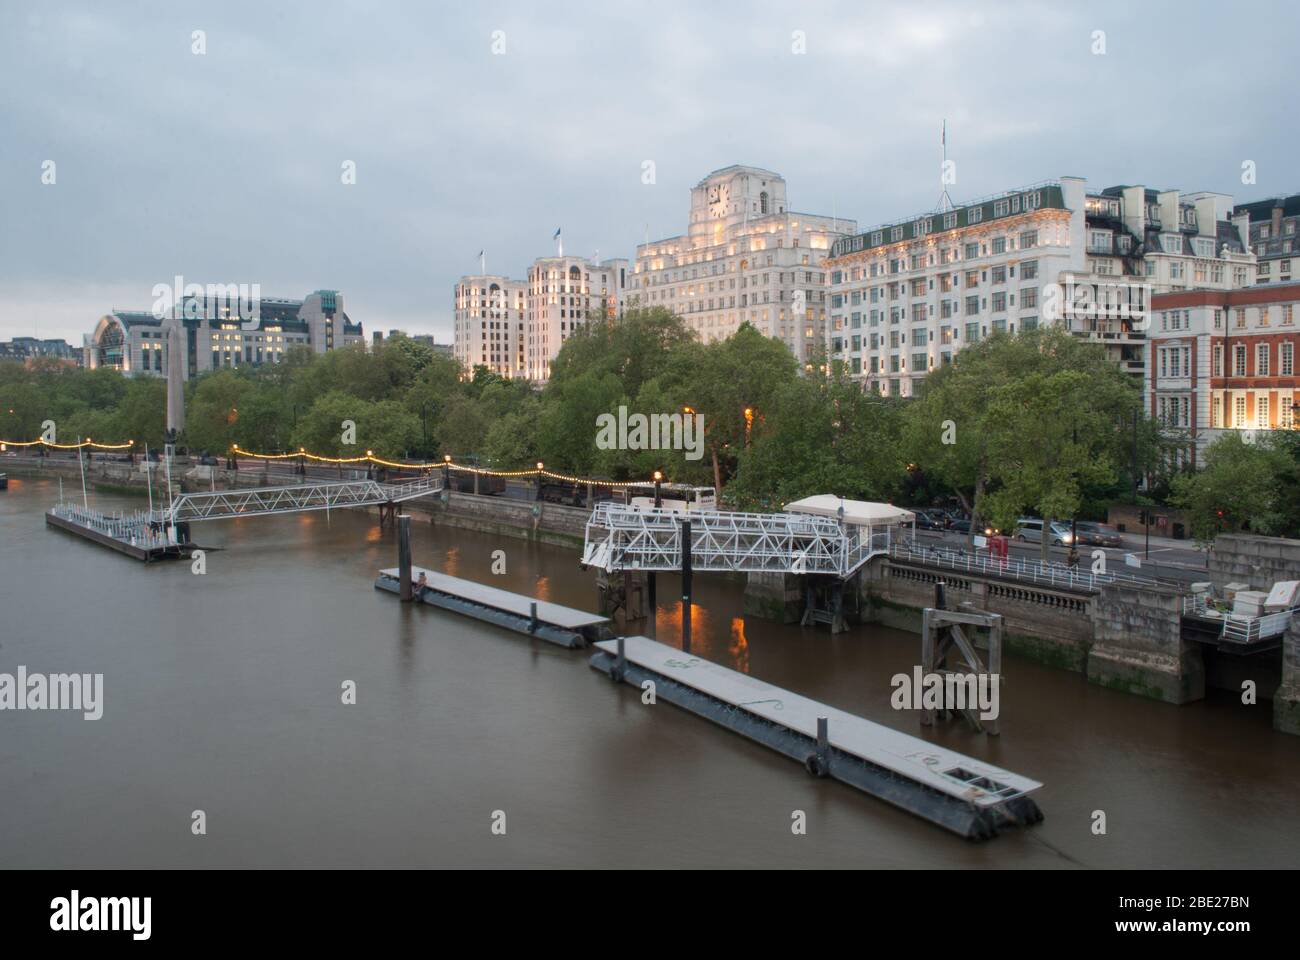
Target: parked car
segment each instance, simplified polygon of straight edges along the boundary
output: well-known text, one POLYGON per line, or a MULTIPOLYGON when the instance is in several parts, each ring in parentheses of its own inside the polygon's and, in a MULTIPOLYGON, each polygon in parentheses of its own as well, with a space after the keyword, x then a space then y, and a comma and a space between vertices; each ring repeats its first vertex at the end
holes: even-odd
POLYGON ((946 516, 940 511, 914 510, 916 528, 920 530, 947 530, 946 516))
MULTIPOLYGON (((1043 521, 1038 518, 1031 518, 1025 517, 1018 520, 1012 537, 1019 541, 1041 543, 1043 538, 1043 521)), ((1066 546, 1072 543, 1073 539, 1069 525, 1054 520, 1050 527, 1050 542, 1054 545, 1066 546)))
POLYGON ((1075 524, 1078 539, 1078 543, 1093 546, 1112 547, 1116 548, 1124 546, 1118 530, 1107 524, 1080 521, 1075 524))
POLYGON ((969 518, 955 520, 951 523, 948 529, 953 532, 965 535, 970 533, 971 525, 969 518))

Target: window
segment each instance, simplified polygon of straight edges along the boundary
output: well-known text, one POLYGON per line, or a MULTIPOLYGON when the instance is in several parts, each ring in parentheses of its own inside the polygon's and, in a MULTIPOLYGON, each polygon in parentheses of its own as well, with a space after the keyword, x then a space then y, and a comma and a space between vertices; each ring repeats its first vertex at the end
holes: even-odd
POLYGON ((1038 288, 1034 287, 1020 288, 1020 305, 1022 309, 1036 308, 1037 304, 1037 296, 1038 288))
POLYGON ((968 322, 966 325, 966 343, 973 344, 979 341, 979 322, 968 322))
POLYGON ((1243 428, 1247 426, 1246 417, 1246 399, 1244 394, 1238 394, 1234 400, 1234 421, 1232 426, 1238 428, 1243 428))
POLYGON ((996 312, 1006 310, 1007 302, 1007 296, 1005 292, 998 292, 993 294, 992 299, 992 310, 996 312))
POLYGON ((1006 282, 1007 274, 1007 268, 1004 266, 998 266, 991 269, 992 278, 991 282, 995 284, 1001 284, 1006 282))
POLYGON ((1031 230, 1020 233, 1020 249, 1028 249, 1037 246, 1037 239, 1038 235, 1036 230, 1031 230))
POLYGON ((1293 348, 1293 343, 1289 341, 1279 345, 1279 372, 1281 376, 1294 376, 1293 348))
POLYGON ((978 258, 979 254, 979 245, 976 241, 971 243, 966 243, 964 249, 964 259, 969 260, 978 258))
POLYGON ((1021 279, 1028 280, 1036 279, 1038 275, 1038 260, 1024 261, 1021 265, 1021 279))
POLYGON ((965 298, 965 312, 967 316, 978 314, 979 310, 979 296, 969 296, 965 298))
POLYGON ((994 202, 993 214, 995 217, 999 217, 1007 215, 1009 211, 1009 201, 1005 199, 994 202))
POLYGON ((1215 395, 1212 399, 1211 410, 1211 428, 1218 428, 1222 426, 1221 417, 1222 417, 1221 400, 1219 396, 1215 395))
POLYGON ((1256 427, 1266 429, 1269 427, 1269 399, 1267 393, 1257 393, 1255 402, 1256 406, 1256 427))
POLYGON ((982 219, 982 207, 975 207, 968 210, 968 224, 972 224, 980 222, 982 219))
POLYGON ((1246 367, 1247 351, 1245 345, 1234 345, 1233 370, 1233 375, 1240 377, 1246 376, 1246 367))
POLYGON ((947 230, 955 228, 957 224, 957 213, 954 211, 945 214, 943 221, 943 229, 947 230))
POLYGON ((1213 376, 1223 376, 1223 344, 1214 344, 1213 353, 1213 376))
POLYGON ((1163 250, 1167 253, 1176 254, 1181 254, 1183 251, 1183 238, 1181 234, 1163 234, 1161 238, 1163 250))
POLYGON ((1255 375, 1261 377, 1269 375, 1270 357, 1270 352, 1268 344, 1262 343, 1257 345, 1257 351, 1255 375))
POLYGON ((1007 242, 1005 237, 998 237, 993 239, 992 244, 992 254, 1005 254, 1007 247, 1007 242))

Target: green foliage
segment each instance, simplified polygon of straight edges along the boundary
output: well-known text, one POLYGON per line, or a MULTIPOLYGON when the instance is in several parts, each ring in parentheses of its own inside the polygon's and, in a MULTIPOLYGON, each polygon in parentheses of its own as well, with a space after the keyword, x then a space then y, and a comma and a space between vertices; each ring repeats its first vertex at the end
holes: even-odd
POLYGON ((1085 505, 1085 491, 1117 483, 1131 444, 1129 427, 1141 406, 1136 382, 1107 359, 1102 347, 1082 341, 1055 327, 1008 336, 998 334, 957 353, 952 364, 935 371, 926 380, 920 397, 906 408, 902 446, 925 473, 950 487, 969 510, 1007 530, 1023 512, 1032 511, 1045 518, 1075 517, 1085 505))
POLYGON ((1288 503, 1283 497, 1284 488, 1295 483, 1296 462, 1291 453, 1294 441, 1291 437, 1281 443, 1265 440, 1247 444, 1237 433, 1227 433, 1206 448, 1204 467, 1199 473, 1179 476, 1173 480, 1171 503, 1187 511, 1193 536, 1202 541, 1211 541, 1218 532, 1248 530, 1262 534, 1285 532, 1288 503))
MULTIPOLYGON (((1106 359, 1103 348, 1054 329, 990 338, 956 353, 954 362, 929 374, 916 398, 902 400, 867 394, 836 365, 814 361, 804 376, 784 345, 744 323, 729 339, 703 344, 668 309, 633 309, 621 318, 593 317, 563 342, 544 390, 479 368, 463 372, 453 359, 399 335, 375 350, 353 347, 320 354, 296 347, 278 364, 220 369, 188 381, 184 448, 222 455, 234 444, 253 452, 291 452, 301 446, 321 455, 440 459, 446 454, 503 469, 529 468, 539 460, 560 473, 642 480, 661 469, 670 480, 719 486, 729 503, 763 510, 817 492, 859 499, 927 502, 948 492, 1004 529, 1025 511, 1048 517, 1095 516, 1118 496, 1130 496, 1133 473, 1155 476, 1154 492, 1169 487, 1191 516, 1198 537, 1225 528, 1300 533, 1300 434, 1285 433, 1250 446, 1231 436, 1211 448, 1203 473, 1190 476, 1166 471, 1167 450, 1180 440, 1141 415, 1136 382, 1106 359), (698 413, 704 420, 702 457, 688 460, 686 450, 598 449, 598 418, 622 407, 647 416, 698 413), (345 443, 345 422, 355 424, 355 443, 345 443)), ((44 420, 55 420, 60 441, 81 437, 162 445, 166 382, 39 361, 31 366, 0 362, 0 436, 20 440, 38 437, 44 420)))
POLYGON ((727 492, 731 500, 744 508, 775 509, 785 502, 820 493, 830 493, 854 500, 892 500, 902 488, 906 467, 899 449, 903 415, 898 401, 864 394, 856 383, 837 373, 813 374, 792 380, 778 389, 767 410, 756 421, 751 442, 741 455, 739 474, 727 492))

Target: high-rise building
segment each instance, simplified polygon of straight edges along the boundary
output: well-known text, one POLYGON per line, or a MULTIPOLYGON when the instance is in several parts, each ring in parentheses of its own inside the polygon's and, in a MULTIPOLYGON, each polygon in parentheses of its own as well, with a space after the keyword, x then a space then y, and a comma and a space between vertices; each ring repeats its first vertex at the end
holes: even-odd
POLYGON ((591 316, 612 317, 618 314, 621 295, 627 280, 628 263, 624 258, 595 262, 579 257, 556 256, 537 259, 528 272, 526 304, 526 336, 524 346, 526 358, 526 374, 530 380, 543 381, 549 379, 551 364, 566 339, 591 316))
POLYGON ((624 305, 662 306, 681 316, 703 342, 727 338, 746 321, 766 335, 781 339, 801 362, 807 364, 830 347, 827 332, 827 274, 823 264, 837 238, 856 231, 856 222, 835 217, 792 212, 787 205, 786 181, 778 174, 761 168, 736 165, 710 173, 691 190, 688 233, 639 245, 633 270, 624 295, 624 305))
POLYGON ((616 316, 628 269, 627 260, 615 259, 598 262, 577 256, 539 257, 530 268, 523 282, 499 275, 462 276, 455 287, 454 356, 467 372, 480 365, 501 376, 539 381, 548 380, 551 364, 566 338, 592 316, 616 316))
POLYGON ((1145 337, 1152 293, 1200 285, 1222 290, 1248 285, 1254 277, 1254 257, 1244 248, 1238 225, 1226 220, 1230 198, 1215 194, 1183 195, 1137 187, 1115 187, 1091 194, 1082 178, 1064 177, 958 206, 882 225, 835 242, 830 260, 832 353, 873 392, 908 397, 931 370, 951 362, 957 351, 996 332, 1013 333, 1056 322, 1077 336, 1103 344, 1112 359, 1134 375, 1142 375, 1145 337))

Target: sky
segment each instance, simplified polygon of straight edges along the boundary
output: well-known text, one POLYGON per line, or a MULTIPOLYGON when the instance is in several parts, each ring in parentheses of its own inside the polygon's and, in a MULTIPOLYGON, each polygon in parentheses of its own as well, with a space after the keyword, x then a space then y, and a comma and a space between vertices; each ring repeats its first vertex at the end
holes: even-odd
POLYGON ((1300 192, 1294 115, 1300 6, 1288 3, 847 2, 453 3, 349 2, 77 2, 6 0, 0 5, 0 336, 64 337, 76 345, 110 309, 147 310, 159 282, 258 283, 263 297, 302 298, 315 289, 337 289, 364 331, 401 329, 451 342, 454 283, 486 257, 488 271, 522 278, 533 258, 554 254, 553 233, 562 226, 566 253, 631 258, 638 242, 685 233, 691 187, 713 170, 740 162, 785 176, 791 210, 857 219, 860 228, 933 210, 942 195, 940 129, 946 119, 955 203, 1066 175, 1085 176, 1093 189, 1121 183, 1228 193, 1240 202, 1300 192), (1241 182, 1246 161, 1253 163, 1256 183, 1241 182))

